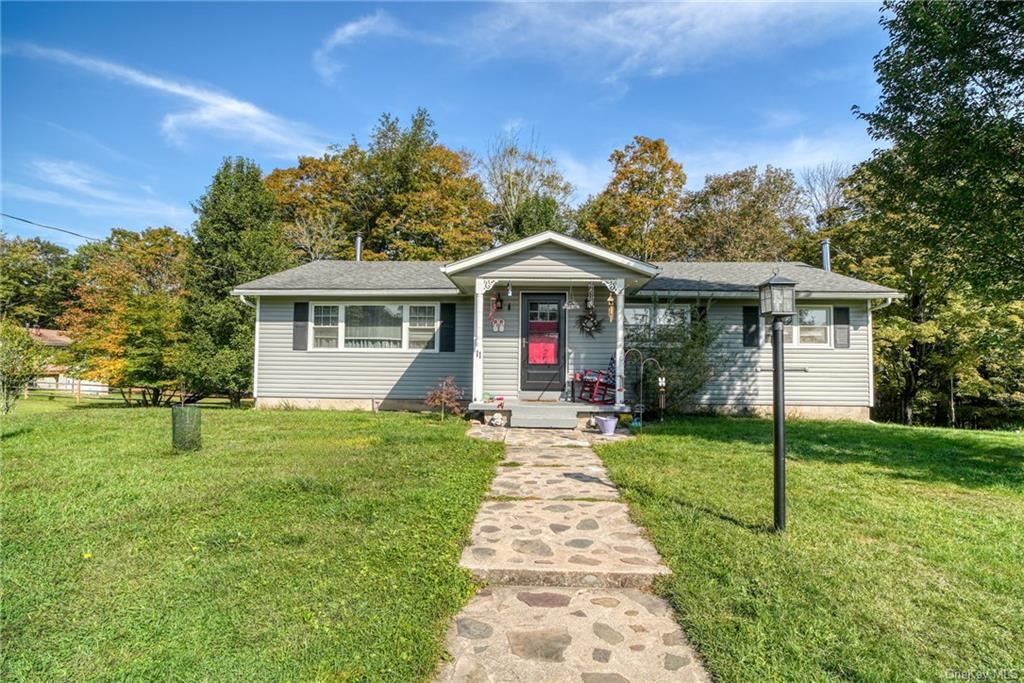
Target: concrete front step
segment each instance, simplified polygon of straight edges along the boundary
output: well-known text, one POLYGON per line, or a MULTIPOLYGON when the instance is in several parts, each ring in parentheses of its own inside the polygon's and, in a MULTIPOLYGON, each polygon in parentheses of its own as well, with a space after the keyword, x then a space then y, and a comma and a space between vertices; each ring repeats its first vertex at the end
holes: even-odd
POLYGON ((504 586, 482 589, 460 613, 448 631, 447 647, 453 658, 443 667, 437 680, 446 683, 464 683, 485 681, 617 683, 708 682, 697 656, 674 621, 669 606, 659 598, 640 591, 627 589, 551 588, 504 586))
POLYGON ((500 466, 491 486, 490 495, 524 499, 533 498, 547 500, 567 500, 572 499, 595 500, 614 500, 618 498, 618 491, 601 464, 582 467, 556 467, 500 466))
POLYGON ((541 415, 533 416, 527 416, 514 412, 509 419, 509 426, 515 428, 548 429, 574 429, 579 422, 575 416, 568 417, 546 416, 541 415))
POLYGON ((493 584, 549 586, 612 587, 649 588, 657 577, 669 574, 656 550, 628 518, 628 509, 623 503, 532 500, 487 501, 482 504, 475 521, 469 546, 464 549, 460 564, 469 569, 479 578, 493 584))

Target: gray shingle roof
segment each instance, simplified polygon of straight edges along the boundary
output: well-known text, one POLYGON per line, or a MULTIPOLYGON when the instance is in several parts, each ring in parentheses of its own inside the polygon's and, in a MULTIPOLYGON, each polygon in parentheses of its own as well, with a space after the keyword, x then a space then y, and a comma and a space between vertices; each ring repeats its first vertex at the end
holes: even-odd
MULTIPOLYGON (((654 262, 663 271, 638 291, 652 291, 755 292, 758 285, 775 273, 796 280, 798 292, 862 294, 882 297, 899 295, 894 290, 798 262, 654 262)), ((433 293, 459 293, 458 289, 441 271, 442 261, 330 261, 313 262, 240 285, 234 291, 239 294, 257 291, 282 291, 336 290, 351 291, 427 290, 433 293)))
POLYGON ((681 291, 738 292, 755 291, 760 284, 776 273, 797 282, 797 292, 876 294, 880 296, 892 296, 899 293, 889 288, 824 270, 801 262, 654 262, 663 272, 646 284, 640 291, 681 291))
POLYGON ((440 271, 444 261, 355 261, 324 260, 309 263, 237 286, 236 291, 243 294, 248 290, 364 290, 445 290, 457 294, 458 288, 440 271))

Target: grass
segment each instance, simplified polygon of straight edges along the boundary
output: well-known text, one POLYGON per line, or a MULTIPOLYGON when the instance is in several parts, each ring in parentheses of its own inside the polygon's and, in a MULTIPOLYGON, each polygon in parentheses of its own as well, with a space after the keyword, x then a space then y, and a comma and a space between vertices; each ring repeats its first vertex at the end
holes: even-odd
POLYGON ((408 681, 429 679, 442 653, 445 625, 474 591, 470 575, 457 566, 461 547, 493 473, 501 446, 465 438, 465 423, 421 415, 291 411, 267 412, 216 409, 203 411, 203 450, 184 456, 170 450, 170 412, 165 409, 132 409, 31 398, 3 420, 3 647, 0 677, 4 680, 337 680, 408 681))
POLYGON ((675 575, 659 585, 717 681, 822 680, 893 681, 936 680, 964 673, 1011 669, 1024 678, 1024 442, 1020 433, 987 433, 846 423, 794 422, 788 428, 788 530, 783 536, 771 533, 772 493, 771 422, 756 419, 694 418, 658 424, 636 440, 601 446, 598 453, 675 575))

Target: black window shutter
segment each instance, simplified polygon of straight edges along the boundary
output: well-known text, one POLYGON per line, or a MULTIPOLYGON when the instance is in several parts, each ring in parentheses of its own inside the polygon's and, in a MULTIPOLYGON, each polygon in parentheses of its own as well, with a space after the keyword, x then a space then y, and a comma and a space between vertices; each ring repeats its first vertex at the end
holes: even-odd
POLYGON ((705 322, 707 319, 708 307, 705 305, 699 305, 695 307, 695 313, 694 322, 705 322))
POLYGON ((743 343, 744 347, 755 347, 759 346, 759 306, 743 306, 743 343))
POLYGON ((293 350, 307 350, 309 311, 309 302, 295 302, 293 306, 293 350))
POLYGON ((440 303, 440 310, 439 352, 455 352, 455 346, 456 304, 452 303, 440 303))
POLYGON ((849 307, 835 307, 833 311, 834 321, 834 344, 835 348, 850 348, 850 311, 849 307))

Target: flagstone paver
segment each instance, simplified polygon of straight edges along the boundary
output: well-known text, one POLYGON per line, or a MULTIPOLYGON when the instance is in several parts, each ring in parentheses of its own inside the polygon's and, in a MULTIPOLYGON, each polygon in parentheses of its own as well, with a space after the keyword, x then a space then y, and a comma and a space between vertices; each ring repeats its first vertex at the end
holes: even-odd
POLYGON ((643 591, 627 589, 554 588, 513 586, 494 586, 481 590, 451 626, 447 642, 453 661, 442 672, 439 680, 444 683, 475 681, 511 682, 628 681, 635 683, 649 683, 709 680, 665 602, 643 591))
POLYGON ((590 466, 603 467, 602 463, 591 448, 581 448, 522 446, 506 446, 505 463, 516 462, 522 465, 537 467, 550 466, 560 466, 583 467, 590 466))
POLYGON ((478 511, 469 546, 463 552, 462 565, 468 568, 479 578, 493 583, 562 586, 595 586, 650 587, 655 577, 669 573, 652 545, 629 519, 626 505, 616 502, 588 502, 553 500, 486 501, 478 511))
POLYGON ((536 498, 550 500, 575 499, 602 500, 613 500, 618 498, 618 491, 608 478, 604 468, 598 465, 582 467, 500 467, 492 483, 490 496, 511 496, 521 498, 536 498))
POLYGON ((436 678, 442 683, 554 682, 613 683, 710 680, 674 619, 667 603, 646 591, 656 577, 671 573, 641 530, 629 520, 627 506, 618 500, 618 492, 589 443, 595 436, 572 430, 497 429, 477 425, 469 434, 506 443, 506 458, 492 483, 491 498, 480 506, 469 545, 464 549, 461 564, 487 583, 455 619, 448 632, 447 647, 452 656, 436 678))

